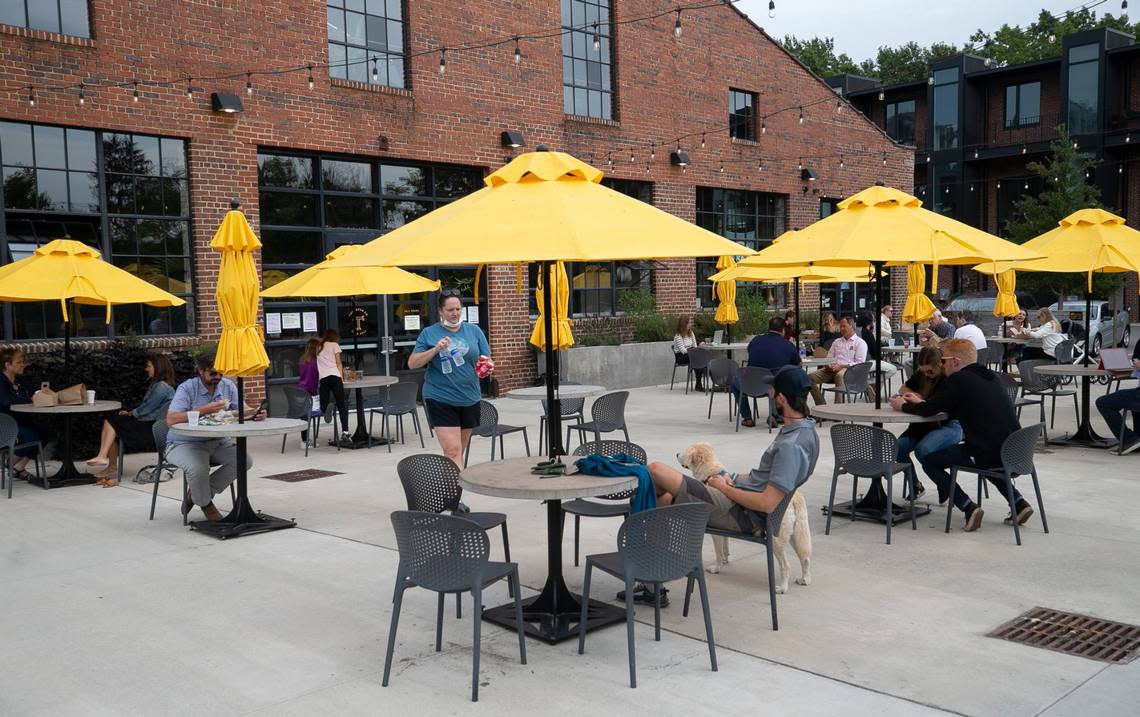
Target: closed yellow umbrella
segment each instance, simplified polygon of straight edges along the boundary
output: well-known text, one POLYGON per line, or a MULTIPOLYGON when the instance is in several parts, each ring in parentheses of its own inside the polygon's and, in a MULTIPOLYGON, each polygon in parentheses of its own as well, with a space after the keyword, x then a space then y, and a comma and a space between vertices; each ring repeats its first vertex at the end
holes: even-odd
POLYGON ((1017 315, 1020 310, 1015 294, 1016 282, 1016 272, 1011 269, 999 273, 995 276, 998 292, 993 311, 993 315, 997 317, 1012 317, 1017 315))
POLYGON ((902 317, 905 322, 915 324, 930 319, 937 309, 925 293, 925 266, 917 263, 908 266, 907 275, 907 289, 908 293, 902 317))
POLYGON ((539 309, 539 314, 532 331, 529 342, 540 350, 546 345, 545 338, 544 293, 546 285, 551 284, 555 287, 552 297, 552 323, 553 339, 549 344, 558 351, 573 346, 574 341, 569 314, 569 282, 564 263, 556 261, 550 268, 549 276, 550 282, 544 281, 544 277, 540 273, 536 290, 536 299, 539 309))
MULTIPOLYGON (((735 301, 736 297, 736 282, 732 279, 724 279, 716 282, 714 286, 714 290, 719 302, 714 318, 715 322, 726 325, 740 321, 735 301)), ((736 263, 734 257, 730 255, 724 255, 719 258, 716 267, 719 270, 731 269, 736 263)))
POLYGON ((438 291, 440 283, 395 267, 359 266, 345 266, 334 263, 333 260, 359 250, 363 245, 342 245, 328 254, 326 260, 272 286, 261 291, 261 296, 267 298, 302 297, 321 297, 398 294, 438 291))
POLYGON ((209 245, 221 254, 216 293, 222 328, 215 361, 215 369, 226 375, 242 377, 260 374, 269 366, 261 328, 257 321, 259 280, 252 253, 261 247, 261 243, 250 227, 244 215, 235 208, 227 213, 209 245))

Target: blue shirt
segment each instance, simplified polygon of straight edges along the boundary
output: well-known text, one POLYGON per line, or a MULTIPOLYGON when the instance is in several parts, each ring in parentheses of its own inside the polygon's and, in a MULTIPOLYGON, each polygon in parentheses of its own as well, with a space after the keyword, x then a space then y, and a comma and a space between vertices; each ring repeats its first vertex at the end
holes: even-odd
POLYGON ((797 346, 778 333, 770 331, 752 338, 748 346, 748 366, 765 368, 774 373, 781 368, 788 365, 800 365, 800 358, 797 346))
POLYGON ((159 410, 163 405, 172 400, 175 389, 164 381, 156 381, 149 386, 143 400, 131 413, 138 421, 154 421, 165 416, 160 414, 159 410))
POLYGON ((413 353, 419 353, 431 350, 441 339, 446 337, 452 340, 448 350, 441 352, 428 362, 422 394, 425 399, 431 399, 451 406, 469 406, 477 404, 481 399, 479 379, 474 370, 475 364, 481 354, 490 357, 491 351, 485 335, 478 326, 464 321, 456 332, 449 331, 438 322, 423 329, 417 339, 413 353), (450 354, 454 349, 463 360, 462 365, 456 365, 450 354), (450 364, 451 373, 444 373, 442 367, 445 362, 450 364))
MULTIPOLYGON (((228 400, 230 410, 237 410, 240 398, 235 383, 223 377, 212 392, 207 390, 200 378, 195 377, 182 382, 176 390, 168 411, 180 412, 189 411, 224 398, 228 400)), ((177 443, 205 442, 218 439, 180 435, 171 430, 167 437, 167 447, 177 443)), ((222 441, 228 445, 232 440, 227 438, 222 441)))

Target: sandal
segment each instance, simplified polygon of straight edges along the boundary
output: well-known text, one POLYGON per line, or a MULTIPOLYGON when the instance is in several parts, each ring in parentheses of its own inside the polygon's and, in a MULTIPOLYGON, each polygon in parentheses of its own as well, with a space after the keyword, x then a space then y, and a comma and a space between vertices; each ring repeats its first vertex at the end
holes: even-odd
POLYGON ((105 459, 96 457, 86 461, 86 465, 93 468, 106 468, 109 464, 109 459, 105 459))
POLYGON ((105 488, 118 487, 118 480, 114 478, 109 478, 98 482, 105 488))
POLYGON ((26 481, 30 481, 33 477, 31 473, 24 469, 17 469, 12 471, 13 478, 17 478, 26 481))

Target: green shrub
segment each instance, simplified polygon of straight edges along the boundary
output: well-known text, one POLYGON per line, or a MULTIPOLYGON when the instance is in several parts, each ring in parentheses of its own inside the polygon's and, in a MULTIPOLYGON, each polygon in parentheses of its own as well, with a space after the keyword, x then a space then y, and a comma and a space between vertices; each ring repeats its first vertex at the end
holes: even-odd
POLYGON ((741 337, 766 332, 768 327, 769 313, 767 304, 762 294, 746 291, 737 294, 737 305, 739 320, 734 326, 733 334, 741 337))
POLYGON ((646 290, 627 292, 622 295, 619 308, 631 318, 633 323, 633 341, 640 342, 667 341, 672 340, 678 319, 677 314, 661 314, 656 311, 656 300, 653 294, 646 290))
POLYGON ((693 328, 695 336, 698 341, 706 341, 711 339, 715 331, 726 328, 722 325, 715 322, 714 313, 704 312, 698 312, 692 316, 693 328))

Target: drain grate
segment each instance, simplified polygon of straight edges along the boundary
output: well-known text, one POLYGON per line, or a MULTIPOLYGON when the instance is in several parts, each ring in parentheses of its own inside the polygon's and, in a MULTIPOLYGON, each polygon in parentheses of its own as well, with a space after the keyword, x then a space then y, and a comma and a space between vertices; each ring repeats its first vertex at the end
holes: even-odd
POLYGON ((341 475, 342 472, 314 469, 303 470, 263 476, 267 479, 276 480, 287 482, 299 482, 337 475, 341 475))
POLYGON ((1109 663, 1126 663, 1132 661, 1140 652, 1140 626, 1105 620, 1075 613, 1037 607, 994 629, 988 636, 1109 663))

